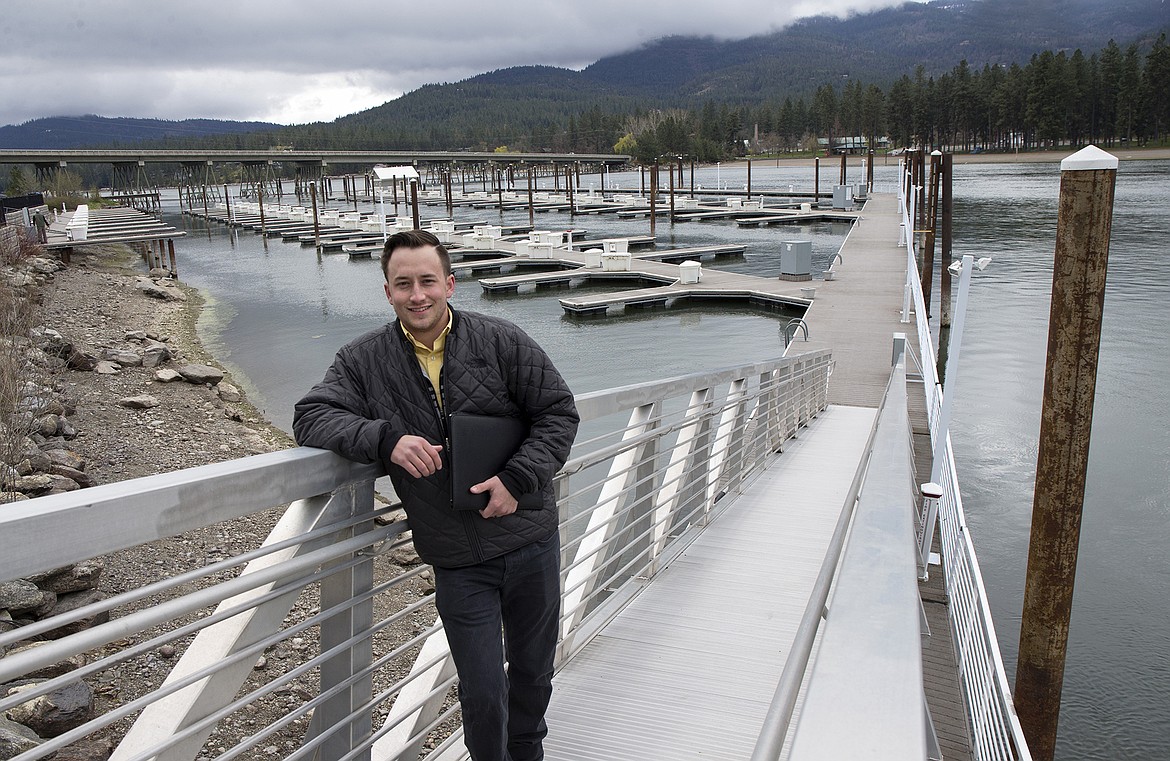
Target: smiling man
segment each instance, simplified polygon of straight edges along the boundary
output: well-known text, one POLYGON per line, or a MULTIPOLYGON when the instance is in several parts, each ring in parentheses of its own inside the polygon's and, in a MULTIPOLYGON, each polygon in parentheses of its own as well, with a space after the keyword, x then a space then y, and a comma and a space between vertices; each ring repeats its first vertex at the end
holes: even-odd
POLYGON ((450 308, 455 285, 448 252, 431 232, 414 230, 397 233, 386 241, 381 261, 386 295, 398 319, 342 347, 323 379, 295 406, 293 430, 299 444, 330 449, 354 461, 384 463, 407 513, 417 552, 435 568, 436 600, 460 678, 459 691, 466 743, 473 761, 538 761, 542 758, 560 607, 558 510, 551 481, 568 456, 579 421, 571 392, 545 352, 516 325, 501 319, 450 308), (455 510, 450 481, 448 422, 453 413, 521 419, 529 433, 500 471, 469 490, 489 497, 483 510, 455 510), (518 499, 524 495, 538 495, 519 510, 518 499))

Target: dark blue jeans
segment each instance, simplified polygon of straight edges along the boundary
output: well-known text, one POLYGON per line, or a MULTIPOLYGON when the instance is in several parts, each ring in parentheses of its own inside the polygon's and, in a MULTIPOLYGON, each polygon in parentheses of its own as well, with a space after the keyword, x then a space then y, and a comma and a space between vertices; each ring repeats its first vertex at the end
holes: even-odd
POLYGON ((465 741, 473 761, 541 761, 544 757, 542 741, 548 732, 544 716, 550 697, 561 600, 559 577, 559 534, 555 531, 550 538, 473 566, 451 569, 435 567, 436 601, 460 678, 459 689, 465 741), (505 657, 509 666, 505 675, 505 657))

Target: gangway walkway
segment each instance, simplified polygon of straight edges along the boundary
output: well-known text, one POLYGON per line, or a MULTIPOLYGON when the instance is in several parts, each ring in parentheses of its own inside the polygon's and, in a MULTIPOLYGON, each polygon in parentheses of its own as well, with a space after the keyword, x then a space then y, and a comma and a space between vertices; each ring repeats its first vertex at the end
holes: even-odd
POLYGON ((547 761, 585 761, 731 759, 749 758, 872 426, 876 409, 830 406, 728 508, 557 675, 548 719, 551 731, 545 746, 547 761))

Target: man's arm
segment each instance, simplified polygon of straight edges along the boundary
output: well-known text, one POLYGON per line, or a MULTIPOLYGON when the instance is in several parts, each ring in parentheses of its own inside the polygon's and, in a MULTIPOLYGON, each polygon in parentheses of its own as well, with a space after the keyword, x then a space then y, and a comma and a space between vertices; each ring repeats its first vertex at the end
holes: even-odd
POLYGON ((577 430, 579 419, 571 390, 542 348, 531 338, 521 332, 511 356, 510 393, 522 409, 530 424, 529 436, 499 475, 500 483, 515 497, 543 489, 567 461, 577 430))
POLYGON ((369 408, 366 379, 350 354, 343 349, 339 352, 323 378, 294 407, 293 434, 299 445, 328 449, 357 462, 370 463, 375 462, 390 463, 393 451, 406 432, 391 421, 377 418, 369 408))

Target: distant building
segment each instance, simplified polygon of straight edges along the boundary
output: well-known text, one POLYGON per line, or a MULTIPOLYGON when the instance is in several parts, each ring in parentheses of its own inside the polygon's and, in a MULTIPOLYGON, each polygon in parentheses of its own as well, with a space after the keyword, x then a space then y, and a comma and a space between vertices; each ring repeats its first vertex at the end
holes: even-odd
MULTIPOLYGON (((833 137, 831 148, 829 138, 817 138, 818 149, 827 153, 838 154, 867 154, 871 147, 868 138, 861 136, 845 136, 841 137, 833 137)), ((883 149, 889 146, 889 138, 884 136, 875 139, 874 149, 883 149)))
POLYGON ((832 148, 832 153, 837 154, 863 154, 868 152, 869 148, 868 140, 864 137, 860 136, 847 136, 843 137, 834 138, 832 148))

